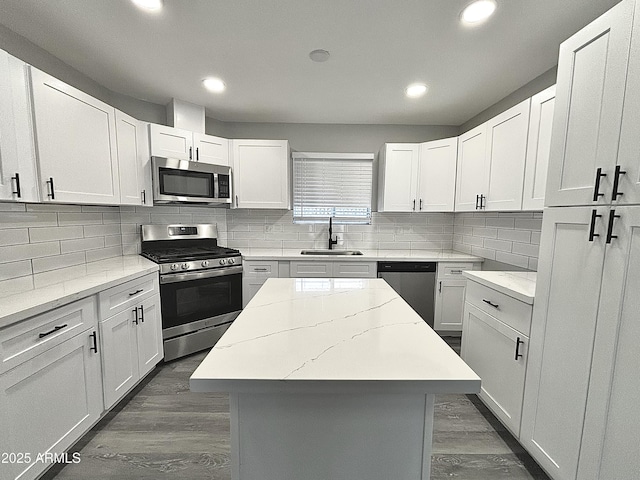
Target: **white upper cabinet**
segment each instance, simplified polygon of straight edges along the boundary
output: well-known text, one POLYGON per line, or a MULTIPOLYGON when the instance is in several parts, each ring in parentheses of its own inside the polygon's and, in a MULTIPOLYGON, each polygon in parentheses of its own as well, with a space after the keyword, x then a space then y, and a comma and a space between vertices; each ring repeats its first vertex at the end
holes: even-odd
POLYGON ((530 98, 491 119, 487 123, 487 145, 486 150, 489 164, 488 183, 484 193, 486 199, 481 207, 489 211, 508 211, 521 210, 525 160, 526 154, 530 107, 530 98))
POLYGON ((150 152, 151 156, 155 156, 180 159, 185 160, 194 160, 193 143, 193 135, 191 131, 157 124, 150 124, 149 128, 150 140, 150 152))
POLYGON ((457 137, 418 144, 404 143, 385 144, 380 156, 380 168, 378 198, 378 211, 392 212, 435 211, 439 212, 453 211, 454 201, 457 145, 457 137))
POLYGON ((288 140, 232 140, 232 162, 235 197, 234 208, 271 209, 290 209, 291 171, 291 164, 288 140))
POLYGON ((522 210, 542 210, 544 206, 545 191, 546 187, 554 109, 556 89, 555 84, 532 97, 528 136, 522 205, 522 210))
POLYGON ((456 185, 456 192, 455 211, 473 211, 482 208, 487 193, 486 189, 489 170, 489 157, 486 152, 487 140, 487 124, 485 123, 465 133, 458 138, 458 155, 456 185))
POLYGON ((223 138, 157 124, 150 124, 150 144, 151 156, 155 156, 188 160, 220 165, 229 165, 229 140, 223 138))
POLYGON ((30 67, 33 101, 34 127, 43 201, 53 202, 95 204, 120 204, 118 161, 116 149, 115 112, 114 108, 72 87, 37 69, 30 67))
POLYGON ((39 200, 32 132, 30 120, 30 110, 28 88, 26 77, 26 64, 0 49, 0 117, 0 200, 12 200, 22 202, 35 202, 39 200))
POLYGON ((640 141, 638 141, 638 135, 640 131, 640 4, 635 9, 634 28, 630 52, 626 88, 624 99, 624 108, 617 165, 612 182, 616 188, 612 195, 613 203, 622 204, 640 204, 640 141), (616 190, 620 195, 615 195, 616 190), (616 176, 618 181, 616 185, 616 176))
POLYGON ((385 145, 380 157, 379 196, 378 202, 380 211, 391 212, 410 212, 416 210, 416 202, 420 148, 419 144, 405 143, 390 143, 385 145))
POLYGON ((121 199, 120 203, 124 205, 142 205, 146 197, 143 168, 145 161, 144 155, 149 151, 143 147, 146 141, 145 128, 139 121, 121 112, 116 110, 116 124, 117 146, 121 199))
POLYGON ((195 160, 200 162, 212 164, 229 166, 229 140, 224 138, 193 132, 193 143, 195 150, 195 160))
MULTIPOLYGON (((559 59, 556 97, 547 188, 545 206, 595 205, 610 203, 617 159, 625 89, 634 4, 633 0, 625 0, 561 44, 559 59)), ((637 130, 633 141, 637 146, 637 130)), ((629 123, 637 125, 636 117, 629 123)))
POLYGON ((417 195, 418 202, 417 209, 419 211, 452 212, 454 209, 457 155, 458 138, 446 139, 422 143, 420 147, 417 195))

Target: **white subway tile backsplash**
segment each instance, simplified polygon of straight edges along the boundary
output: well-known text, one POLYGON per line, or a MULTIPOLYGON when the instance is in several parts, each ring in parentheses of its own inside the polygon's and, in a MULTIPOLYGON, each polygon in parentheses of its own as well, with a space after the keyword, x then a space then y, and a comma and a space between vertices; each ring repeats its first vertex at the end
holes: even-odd
POLYGON ((87 263, 88 263, 108 258, 116 257, 122 255, 122 246, 113 246, 95 250, 89 250, 85 252, 86 256, 87 263))
POLYGON ((104 248, 105 244, 104 237, 91 237, 87 238, 73 240, 64 240, 60 242, 61 253, 69 253, 82 251, 93 250, 101 248, 104 248))
POLYGON ((29 231, 25 228, 20 229, 10 229, 0 230, 0 246, 4 246, 20 244, 29 243, 29 231))
POLYGON ((58 218, 56 213, 34 212, 8 212, 0 214, 0 229, 11 228, 41 227, 58 226, 58 218))
POLYGON ((33 273, 35 274, 47 271, 55 270, 71 266, 80 265, 86 263, 85 253, 82 250, 81 252, 71 253, 41 258, 35 258, 32 260, 33 268, 33 273))
POLYGON ((35 243, 58 240, 65 240, 83 238, 83 227, 78 225, 78 226, 59 227, 37 228, 29 228, 29 239, 31 243, 35 243))
POLYGON ((21 260, 21 261, 6 263, 0 263, 0 281, 2 281, 15 278, 32 274, 32 265, 30 260, 21 260))
POLYGON ((25 212, 26 210, 26 206, 25 204, 9 202, 6 203, 0 202, 0 212, 25 212))
POLYGON ((83 227, 84 237, 95 237, 111 235, 121 235, 121 226, 118 222, 118 224, 96 225, 88 225, 83 227))
POLYGON ((525 268, 536 269, 542 219, 542 212, 472 212, 455 214, 453 242, 453 249, 465 253, 470 253, 494 260, 525 268))
POLYGON ((68 213, 75 212, 81 212, 83 208, 79 205, 65 205, 46 203, 41 204, 26 204, 26 211, 31 212, 64 212, 68 213))
POLYGON ((78 225, 103 224, 103 213, 63 213, 58 213, 58 223, 60 226, 71 225, 78 225))
POLYGON ((57 242, 49 242, 33 244, 25 244, 0 247, 0 263, 14 262, 21 260, 27 260, 39 257, 51 256, 60 254, 60 244, 57 242))

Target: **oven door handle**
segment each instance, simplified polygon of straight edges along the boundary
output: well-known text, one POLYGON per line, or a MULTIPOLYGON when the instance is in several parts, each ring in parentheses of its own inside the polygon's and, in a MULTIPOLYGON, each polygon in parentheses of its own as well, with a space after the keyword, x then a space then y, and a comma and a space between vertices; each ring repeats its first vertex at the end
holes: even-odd
POLYGON ((240 264, 239 266, 227 267, 219 269, 181 273, 160 275, 160 283, 163 284, 180 282, 208 278, 225 276, 235 274, 242 273, 243 268, 240 264))

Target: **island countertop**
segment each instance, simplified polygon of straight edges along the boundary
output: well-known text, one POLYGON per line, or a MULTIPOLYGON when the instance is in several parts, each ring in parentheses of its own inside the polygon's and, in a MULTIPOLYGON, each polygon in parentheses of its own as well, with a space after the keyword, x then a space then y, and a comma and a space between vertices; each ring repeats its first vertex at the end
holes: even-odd
POLYGON ((480 379, 460 358, 383 279, 279 279, 273 278, 268 280, 192 375, 190 382, 192 391, 243 393, 277 392, 282 393, 320 392, 327 393, 477 393, 480 387, 480 379))

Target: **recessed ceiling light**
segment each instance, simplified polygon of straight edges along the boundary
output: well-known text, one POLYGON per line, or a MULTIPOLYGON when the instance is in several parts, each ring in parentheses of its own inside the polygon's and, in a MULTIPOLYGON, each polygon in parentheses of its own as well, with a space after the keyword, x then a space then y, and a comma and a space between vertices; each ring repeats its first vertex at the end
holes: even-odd
POLYGON ((163 0, 132 0, 133 3, 138 7, 145 10, 155 12, 161 10, 163 6, 163 0))
POLYGON ((472 25, 481 23, 489 18, 494 12, 497 6, 495 0, 477 0, 466 7, 461 14, 461 22, 472 25))
POLYGON ((224 82, 220 78, 208 77, 210 78, 205 78, 202 82, 205 88, 212 92, 219 93, 225 90, 226 86, 224 82))
POLYGON ((317 62, 324 62, 328 60, 330 56, 330 53, 326 50, 321 49, 317 49, 310 52, 309 55, 312 61, 317 62))
POLYGON ((420 84, 416 83, 416 84, 409 85, 405 90, 406 94, 407 97, 414 98, 420 97, 426 93, 428 88, 425 84, 420 84))

